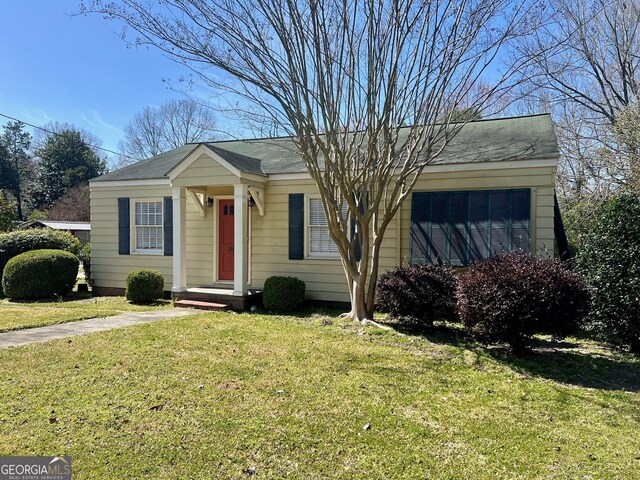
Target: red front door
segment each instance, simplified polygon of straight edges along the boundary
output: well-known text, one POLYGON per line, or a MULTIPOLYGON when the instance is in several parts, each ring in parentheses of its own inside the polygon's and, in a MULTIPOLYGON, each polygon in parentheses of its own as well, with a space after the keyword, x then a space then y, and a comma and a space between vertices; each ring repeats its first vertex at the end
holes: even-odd
POLYGON ((228 200, 219 200, 218 205, 218 280, 234 280, 234 199, 228 200))

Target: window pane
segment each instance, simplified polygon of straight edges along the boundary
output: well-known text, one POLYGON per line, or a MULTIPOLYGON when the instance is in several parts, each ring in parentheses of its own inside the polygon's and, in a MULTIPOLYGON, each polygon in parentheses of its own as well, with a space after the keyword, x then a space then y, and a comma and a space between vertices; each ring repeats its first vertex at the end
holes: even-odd
POLYGON ((499 222, 504 222, 508 219, 509 215, 509 191, 494 191, 491 195, 491 219, 492 223, 499 222))
POLYGON ((495 255, 506 252, 510 251, 510 243, 507 236, 507 230, 505 227, 493 226, 492 224, 491 232, 490 251, 490 255, 495 255))
POLYGON ((137 250, 152 250, 156 251, 162 249, 163 235, 162 229, 163 219, 163 207, 162 202, 136 202, 134 208, 135 215, 134 216, 136 239, 135 243, 137 250))
POLYGON ((467 235, 467 230, 466 226, 468 215, 468 192, 455 192, 451 194, 450 203, 450 216, 449 255, 448 262, 454 265, 461 265, 466 263, 467 235))
POLYGON ((310 232, 310 240, 311 252, 318 253, 334 253, 338 251, 337 247, 331 238, 330 239, 328 228, 324 227, 311 227, 310 232))
POLYGON ((327 222, 322 203, 320 199, 310 199, 309 204, 310 211, 309 214, 309 219, 310 225, 327 225, 327 222))
POLYGON ((523 191, 513 191, 511 198, 511 218, 513 222, 524 221, 529 222, 530 214, 530 192, 527 190, 523 191))

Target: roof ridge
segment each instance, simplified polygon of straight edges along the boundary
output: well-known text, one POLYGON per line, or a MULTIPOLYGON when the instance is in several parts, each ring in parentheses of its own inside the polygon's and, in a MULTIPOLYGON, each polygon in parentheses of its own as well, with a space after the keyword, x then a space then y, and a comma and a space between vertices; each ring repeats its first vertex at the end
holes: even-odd
MULTIPOLYGON (((260 137, 216 140, 193 142, 188 142, 184 145, 197 145, 204 144, 208 146, 212 144, 214 145, 235 142, 248 142, 266 140, 278 140, 293 139, 294 135, 284 135, 282 136, 260 137)), ((476 119, 465 122, 449 122, 452 123, 466 123, 464 124, 474 123, 511 120, 526 118, 531 118, 543 116, 550 116, 550 112, 544 112, 540 113, 526 114, 512 116, 502 117, 484 118, 476 119)), ((411 126, 404 126, 399 129, 411 128, 411 126)))

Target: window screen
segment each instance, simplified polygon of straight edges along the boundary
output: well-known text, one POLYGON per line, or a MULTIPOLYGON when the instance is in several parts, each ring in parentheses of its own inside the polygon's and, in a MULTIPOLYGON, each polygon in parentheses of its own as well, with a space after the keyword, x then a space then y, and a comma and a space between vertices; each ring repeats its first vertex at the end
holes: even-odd
MULTIPOLYGON (((309 254, 322 254, 337 255, 339 250, 329 234, 328 225, 321 198, 309 198, 308 228, 309 234, 309 254)), ((346 217, 347 211, 346 203, 343 207, 343 218, 346 217)))
POLYGON ((501 252, 517 249, 529 250, 530 238, 530 190, 526 189, 512 190, 461 191, 447 192, 417 192, 413 194, 410 242, 410 263, 445 263, 455 265, 465 265, 501 252))
POLYGON ((136 233, 135 246, 136 251, 161 251, 163 247, 163 217, 162 202, 135 202, 135 231, 136 233))

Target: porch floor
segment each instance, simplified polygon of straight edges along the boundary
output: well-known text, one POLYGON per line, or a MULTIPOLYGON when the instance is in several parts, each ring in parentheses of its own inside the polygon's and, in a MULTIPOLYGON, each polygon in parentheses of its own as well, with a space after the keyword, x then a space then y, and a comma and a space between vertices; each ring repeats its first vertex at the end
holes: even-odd
POLYGON ((225 305, 235 310, 247 310, 252 306, 261 304, 262 291, 255 289, 249 289, 246 295, 242 296, 235 296, 233 293, 233 288, 226 288, 202 286, 203 287, 191 287, 182 292, 172 292, 172 298, 177 301, 182 300, 189 300, 203 302, 211 302, 225 305))

